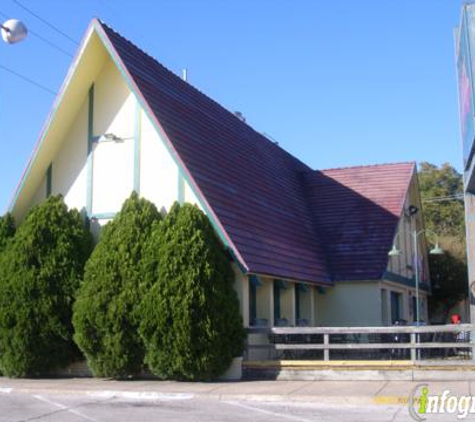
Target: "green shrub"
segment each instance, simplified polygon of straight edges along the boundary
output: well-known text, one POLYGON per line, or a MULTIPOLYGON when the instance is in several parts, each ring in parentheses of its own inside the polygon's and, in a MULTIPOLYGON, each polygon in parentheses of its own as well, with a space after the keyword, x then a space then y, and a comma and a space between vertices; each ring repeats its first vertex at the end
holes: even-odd
POLYGON ((84 280, 79 291, 74 308, 73 322, 75 330, 74 339, 87 358, 89 366, 95 375, 122 378, 140 373, 143 365, 144 352, 142 342, 138 334, 138 327, 136 309, 142 294, 142 277, 140 264, 144 242, 149 235, 153 224, 160 220, 160 214, 152 203, 139 197, 135 192, 125 203, 116 217, 104 227, 100 240, 86 265, 84 280))
POLYGON ((90 252, 92 243, 89 232, 85 230, 81 216, 76 210, 69 211, 60 196, 54 196, 32 209, 18 229, 13 241, 9 242, 1 258, 0 273, 0 366, 4 374, 11 376, 24 376, 44 373, 53 368, 65 365, 79 354, 72 340, 72 326, 71 321, 72 307, 77 289, 83 276, 84 265, 90 252))
POLYGON ((244 334, 237 296, 233 288, 233 273, 229 260, 206 215, 195 206, 187 204, 180 206, 175 204, 166 218, 160 225, 155 226, 147 246, 143 261, 147 284, 152 286, 144 298, 141 308, 140 332, 146 347, 146 362, 153 373, 162 378, 197 380, 207 380, 223 373, 228 367, 234 357, 242 355, 244 334))
POLYGON ((0 218, 0 254, 4 250, 7 244, 13 237, 15 233, 15 227, 14 220, 10 213, 8 213, 1 217, 0 218))

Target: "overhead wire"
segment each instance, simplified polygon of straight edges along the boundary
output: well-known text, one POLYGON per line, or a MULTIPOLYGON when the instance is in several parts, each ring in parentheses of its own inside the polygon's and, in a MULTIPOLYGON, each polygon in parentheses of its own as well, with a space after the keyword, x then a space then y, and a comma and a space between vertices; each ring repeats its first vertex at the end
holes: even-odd
POLYGON ((50 41, 37 33, 29 29, 28 32, 36 37, 45 43, 54 48, 58 51, 66 55, 71 58, 74 57, 72 56, 74 55, 69 52, 50 41))
MULTIPOLYGON (((34 31, 29 28, 28 29, 28 33, 36 37, 43 42, 47 44, 58 51, 72 58, 73 56, 70 52, 64 49, 46 38, 34 31)), ((4 17, 6 19, 10 19, 10 16, 1 11, 0 10, 0 15, 4 17)))
MULTIPOLYGON (((24 81, 48 93, 53 95, 57 95, 57 93, 51 89, 40 83, 0 63, 0 68, 7 72, 24 81)), ((28 28, 28 33, 36 37, 45 43, 54 48, 58 51, 70 57, 73 57, 73 55, 67 51, 36 32, 28 28)), ((0 15, 6 19, 10 19, 10 16, 0 10, 0 15)))
POLYGON ((58 33, 76 45, 79 45, 79 42, 57 27, 30 9, 19 1, 17 0, 12 0, 13 2, 31 15, 33 16, 58 33))
POLYGON ((22 80, 31 84, 51 94, 56 96, 57 94, 56 92, 45 86, 21 74, 10 68, 5 66, 2 64, 0 64, 0 68, 22 80))

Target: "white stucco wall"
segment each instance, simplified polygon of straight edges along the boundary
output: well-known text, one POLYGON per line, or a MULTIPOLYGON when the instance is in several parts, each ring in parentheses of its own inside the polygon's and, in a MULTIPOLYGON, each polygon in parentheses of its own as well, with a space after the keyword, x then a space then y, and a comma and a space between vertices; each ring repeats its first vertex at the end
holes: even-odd
POLYGON ((164 212, 169 210, 174 201, 178 201, 178 168, 159 135, 146 115, 142 112, 141 119, 141 138, 140 171, 140 191, 141 195, 154 202, 158 209, 164 212))
POLYGON ((77 116, 69 132, 65 138, 61 147, 53 160, 52 167, 52 194, 56 194, 60 193, 64 195, 65 203, 71 208, 76 208, 81 211, 85 206, 86 202, 87 176, 86 172, 87 150, 87 133, 88 111, 87 98, 83 103, 77 116))
MULTIPOLYGON (((163 140, 144 111, 138 105, 137 100, 131 92, 121 74, 112 61, 108 59, 94 82, 93 136, 100 141, 93 144, 91 178, 92 188, 92 215, 112 214, 119 211, 124 201, 134 189, 134 173, 138 170, 140 181, 138 188, 140 195, 152 201, 163 212, 167 212, 175 201, 179 201, 179 169, 163 140), (135 160, 135 135, 139 140, 139 159, 135 160), (113 134, 120 138, 120 141, 105 140, 104 134, 113 134)), ((87 204, 88 176, 87 154, 88 136, 88 98, 86 94, 78 113, 52 160, 52 194, 62 193, 67 205, 81 210, 85 209, 87 204)), ((186 202, 196 204, 204 210, 188 182, 181 174, 182 186, 182 199, 186 202)), ((46 177, 43 181, 31 201, 31 206, 44 200, 46 196, 46 177)))
POLYGON ((184 201, 193 204, 198 205, 199 208, 203 211, 205 211, 194 192, 193 191, 188 183, 185 180, 184 185, 184 201))
POLYGON ((37 191, 32 199, 30 208, 44 201, 46 197, 46 176, 44 176, 37 191))
POLYGON ((118 211, 133 189, 134 165, 134 146, 135 112, 136 102, 135 98, 128 88, 122 76, 114 64, 110 60, 99 75, 94 86, 94 114, 93 135, 99 137, 108 134, 116 135, 121 141, 106 140, 102 138, 93 145, 92 198, 92 213, 96 214, 114 212, 118 211))

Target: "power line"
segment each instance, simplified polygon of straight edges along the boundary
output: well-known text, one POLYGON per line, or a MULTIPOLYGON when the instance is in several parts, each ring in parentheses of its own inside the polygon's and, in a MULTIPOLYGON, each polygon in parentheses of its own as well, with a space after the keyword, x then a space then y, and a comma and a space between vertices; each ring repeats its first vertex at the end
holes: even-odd
POLYGON ((58 94, 54 91, 35 81, 11 69, 1 64, 0 63, 0 68, 6 71, 22 80, 31 84, 55 96, 58 94))
MULTIPOLYGON (((28 33, 36 37, 45 43, 54 48, 60 52, 72 58, 73 56, 72 54, 51 41, 50 41, 41 35, 37 33, 29 28, 28 29, 28 33)), ((6 19, 10 19, 10 16, 9 16, 1 11, 0 10, 0 15, 4 17, 6 19)))
POLYGON ((57 27, 46 20, 36 13, 34 12, 26 6, 21 3, 17 0, 12 0, 13 2, 33 16, 58 33, 73 43, 77 45, 79 44, 78 41, 77 41, 61 30, 57 27))
POLYGON ((71 59, 73 56, 73 55, 67 51, 50 41, 37 33, 32 31, 33 30, 28 30, 29 32, 30 33, 35 36, 42 41, 50 46, 54 48, 58 51, 70 57, 71 59))
POLYGON ((456 195, 443 196, 437 197, 423 198, 422 201, 425 202, 437 202, 446 201, 459 200, 463 200, 463 194, 454 194, 456 195))

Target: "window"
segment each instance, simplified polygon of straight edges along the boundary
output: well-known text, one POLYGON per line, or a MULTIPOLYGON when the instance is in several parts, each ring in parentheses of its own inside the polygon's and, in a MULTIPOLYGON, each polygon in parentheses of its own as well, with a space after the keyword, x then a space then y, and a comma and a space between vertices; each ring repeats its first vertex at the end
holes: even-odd
POLYGON ((393 325, 396 321, 401 319, 401 304, 402 306, 401 294, 393 291, 392 290, 390 294, 391 308, 391 322, 393 325))
POLYGON ((297 324, 301 317, 301 294, 301 289, 299 284, 295 284, 295 305, 296 319, 297 324))
POLYGON ((295 283, 295 322, 296 326, 307 326, 311 323, 312 317, 312 291, 308 285, 301 283, 295 283))
POLYGON ((250 325, 255 325, 255 323, 257 316, 257 284, 251 281, 249 283, 249 321, 250 325))
POLYGON ((278 281, 274 281, 273 286, 273 290, 274 312, 274 325, 278 325, 281 318, 281 287, 279 282, 278 281))
POLYGON ((412 317, 413 321, 416 321, 417 315, 417 303, 415 295, 414 297, 413 295, 411 299, 412 311, 412 317))
POLYGON ((384 325, 388 325, 389 321, 388 320, 388 311, 387 294, 387 290, 385 289, 381 289, 381 307, 382 317, 382 321, 384 325))
POLYGON ((50 197, 52 193, 52 163, 51 163, 48 168, 46 174, 46 198, 50 197))

